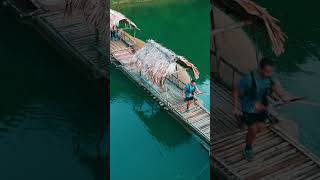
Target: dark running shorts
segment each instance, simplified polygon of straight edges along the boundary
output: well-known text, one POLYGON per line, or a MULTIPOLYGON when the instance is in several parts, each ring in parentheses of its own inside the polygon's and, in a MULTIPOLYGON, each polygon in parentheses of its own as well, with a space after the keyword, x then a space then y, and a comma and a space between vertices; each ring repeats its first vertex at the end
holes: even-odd
POLYGON ((187 97, 186 96, 185 101, 190 101, 194 99, 194 97, 192 96, 191 97, 187 97))
POLYGON ((250 126, 254 124, 254 123, 261 122, 266 122, 266 120, 268 117, 268 112, 256 113, 249 113, 243 112, 243 114, 241 118, 242 122, 243 122, 248 126, 250 126))

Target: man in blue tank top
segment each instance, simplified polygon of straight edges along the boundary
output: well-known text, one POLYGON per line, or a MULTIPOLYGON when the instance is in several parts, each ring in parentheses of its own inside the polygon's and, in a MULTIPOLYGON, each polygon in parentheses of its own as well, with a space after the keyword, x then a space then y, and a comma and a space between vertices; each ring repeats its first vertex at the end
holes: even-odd
POLYGON ((202 92, 197 88, 196 83, 194 80, 191 80, 191 83, 185 85, 185 87, 183 91, 183 95, 184 99, 187 103, 187 107, 186 111, 188 112, 191 104, 194 99, 195 92, 197 94, 201 94, 202 92))
POLYGON ((280 83, 273 78, 273 62, 266 58, 264 58, 260 61, 258 69, 247 74, 243 76, 235 87, 233 92, 234 102, 234 112, 236 116, 240 118, 242 122, 246 124, 248 128, 246 139, 246 146, 244 150, 244 155, 247 160, 253 160, 254 154, 252 149, 252 145, 254 144, 257 134, 263 130, 265 126, 265 122, 268 117, 268 98, 271 94, 275 93, 280 100, 286 102, 288 98, 287 94, 282 90, 280 83), (239 98, 241 107, 238 107, 239 102, 239 98))

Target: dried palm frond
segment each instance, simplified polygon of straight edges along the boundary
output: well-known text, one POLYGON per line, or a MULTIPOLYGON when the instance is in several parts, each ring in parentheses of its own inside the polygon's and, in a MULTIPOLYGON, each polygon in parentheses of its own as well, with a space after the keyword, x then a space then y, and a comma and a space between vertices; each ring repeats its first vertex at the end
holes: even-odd
POLYGON ((284 46, 285 40, 286 42, 287 37, 285 34, 278 25, 279 21, 268 13, 266 9, 258 5, 250 0, 216 0, 215 3, 228 9, 233 11, 235 13, 243 18, 248 19, 252 19, 257 18, 264 23, 266 29, 268 33, 269 38, 271 42, 273 51, 277 56, 281 54, 285 51, 284 46))
POLYGON ((175 73, 176 69, 177 63, 192 69, 194 73, 195 79, 199 78, 199 73, 196 67, 191 63, 181 56, 176 55, 174 52, 164 47, 152 40, 148 40, 143 47, 136 52, 132 60, 133 62, 141 72, 143 74, 153 83, 158 85, 161 87, 163 86, 167 75, 175 73))

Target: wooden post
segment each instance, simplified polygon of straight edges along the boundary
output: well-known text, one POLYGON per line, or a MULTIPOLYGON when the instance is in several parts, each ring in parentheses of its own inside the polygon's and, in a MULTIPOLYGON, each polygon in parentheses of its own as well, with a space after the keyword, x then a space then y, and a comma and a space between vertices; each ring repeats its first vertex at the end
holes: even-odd
POLYGON ((228 31, 230 31, 236 29, 241 28, 246 25, 250 24, 249 22, 243 21, 244 22, 235 23, 231 25, 221 28, 216 29, 211 32, 212 34, 213 32, 213 36, 218 35, 216 34, 222 33, 228 31))
POLYGON ((214 13, 214 7, 213 0, 210 0, 211 6, 210 16, 211 24, 211 31, 210 35, 211 39, 211 47, 213 51, 211 52, 215 52, 216 56, 215 57, 213 53, 210 53, 211 63, 210 62, 211 67, 211 71, 213 72, 215 65, 216 62, 217 71, 216 74, 217 74, 217 78, 220 78, 220 57, 219 52, 217 46, 216 39, 216 35, 213 33, 215 29, 215 23, 214 16, 213 11, 214 13))
MULTIPOLYGON (((176 75, 176 82, 174 83, 178 84, 178 72, 176 75)), ((176 63, 176 71, 178 71, 178 65, 176 63)))
MULTIPOLYGON (((256 33, 253 33, 254 45, 255 50, 256 60, 257 66, 255 67, 258 67, 259 63, 259 57, 257 45, 257 37, 256 33)), ((258 27, 257 29, 254 25, 252 26, 253 32, 258 32, 258 27)))
POLYGON ((169 104, 168 101, 168 87, 166 85, 166 96, 167 108, 169 104))
MULTIPOLYGON (((215 43, 214 35, 211 32, 213 32, 215 28, 214 14, 213 13, 214 5, 213 0, 210 0, 210 31, 211 31, 210 34, 210 83, 213 83, 213 77, 212 77, 214 74, 214 57, 213 50, 215 47, 216 46, 215 43)), ((211 95, 210 98, 210 106, 209 105, 210 110, 212 109, 211 107, 213 107, 213 96, 211 95)), ((211 88, 214 87, 210 85, 210 94, 212 94, 213 94, 214 89, 211 88)), ((212 131, 211 125, 210 127, 210 131, 212 131)), ((211 120, 211 114, 210 116, 210 122, 211 120)), ((210 138, 211 140, 211 137, 210 138)))

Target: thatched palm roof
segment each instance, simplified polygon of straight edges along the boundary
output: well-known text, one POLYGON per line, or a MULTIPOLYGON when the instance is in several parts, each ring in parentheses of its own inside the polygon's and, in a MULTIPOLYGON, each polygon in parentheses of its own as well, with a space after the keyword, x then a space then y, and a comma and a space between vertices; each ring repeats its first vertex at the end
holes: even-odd
POLYGON ((138 29, 136 25, 129 19, 119 12, 118 12, 114 10, 110 9, 110 29, 114 26, 118 26, 120 22, 126 23, 127 24, 136 29, 138 29))
POLYGON ((261 21, 264 25, 268 33, 269 38, 272 44, 272 49, 275 54, 278 55, 282 54, 284 51, 284 44, 287 37, 285 34, 278 25, 279 21, 273 17, 268 13, 266 9, 258 5, 250 0, 215 0, 214 3, 219 6, 224 8, 238 17, 245 20, 245 21, 249 21, 254 24, 261 23, 261 21))
POLYGON ((177 55, 172 51, 164 47, 152 40, 148 40, 142 48, 137 51, 133 57, 133 61, 144 75, 154 83, 160 86, 163 86, 166 76, 171 74, 176 73, 176 68, 177 64, 184 66, 193 70, 194 76, 197 80, 199 77, 199 73, 196 67, 191 63, 183 57, 177 55))

